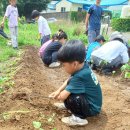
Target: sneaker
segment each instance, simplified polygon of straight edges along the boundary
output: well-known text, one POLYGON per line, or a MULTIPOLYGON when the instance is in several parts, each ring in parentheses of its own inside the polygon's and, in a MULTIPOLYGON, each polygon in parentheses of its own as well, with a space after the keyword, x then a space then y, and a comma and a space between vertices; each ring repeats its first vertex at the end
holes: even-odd
POLYGON ((52 68, 59 67, 60 65, 60 63, 58 62, 54 62, 50 64, 49 67, 52 68))
POLYGON ((62 122, 69 126, 83 126, 88 124, 88 121, 86 119, 82 119, 73 115, 69 117, 65 117, 61 119, 62 122))
POLYGON ((102 72, 104 75, 111 75, 112 74, 112 70, 110 69, 103 69, 102 72))
POLYGON ((67 108, 65 106, 64 103, 54 103, 54 106, 58 108, 59 109, 60 109, 62 110, 67 108))
POLYGON ((13 47, 13 49, 18 50, 18 47, 13 47))

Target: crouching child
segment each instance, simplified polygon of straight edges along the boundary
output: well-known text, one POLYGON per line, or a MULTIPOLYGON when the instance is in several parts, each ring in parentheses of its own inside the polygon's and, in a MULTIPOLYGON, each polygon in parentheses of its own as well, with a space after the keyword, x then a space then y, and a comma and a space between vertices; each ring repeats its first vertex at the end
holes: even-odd
POLYGON ((86 50, 85 47, 81 41, 77 40, 71 40, 66 43, 62 46, 58 52, 58 60, 62 63, 65 70, 65 71, 71 75, 58 90, 50 94, 49 96, 58 100, 63 101, 63 103, 55 103, 54 105, 59 108, 63 109, 67 109, 71 111, 72 115, 70 117, 66 117, 62 118, 62 122, 63 122, 69 126, 81 126, 86 125, 88 124, 87 117, 95 116, 99 114, 101 110, 102 104, 102 93, 100 85, 95 75, 89 67, 87 63, 85 62, 84 62, 86 54, 86 50))

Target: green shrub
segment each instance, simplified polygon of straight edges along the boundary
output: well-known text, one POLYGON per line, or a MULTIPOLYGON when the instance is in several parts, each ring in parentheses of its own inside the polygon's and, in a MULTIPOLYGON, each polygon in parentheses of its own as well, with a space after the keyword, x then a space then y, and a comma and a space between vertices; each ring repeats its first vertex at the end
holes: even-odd
POLYGON ((130 18, 115 18, 117 19, 112 19, 112 20, 111 24, 113 29, 117 31, 123 32, 127 32, 130 31, 130 18))
POLYGON ((77 22, 81 22, 85 21, 86 16, 86 12, 77 12, 73 11, 70 13, 70 17, 71 21, 77 22))

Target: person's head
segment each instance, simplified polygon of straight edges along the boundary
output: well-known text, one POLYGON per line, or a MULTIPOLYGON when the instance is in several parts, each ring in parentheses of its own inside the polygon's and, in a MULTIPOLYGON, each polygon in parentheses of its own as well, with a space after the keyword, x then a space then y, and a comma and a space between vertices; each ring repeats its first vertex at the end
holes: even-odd
POLYGON ((121 33, 116 31, 117 32, 113 32, 111 35, 109 40, 111 41, 116 40, 117 40, 123 43, 124 44, 128 43, 128 41, 121 33))
POLYGON ((71 40, 69 41, 62 46, 58 52, 58 56, 57 56, 59 61, 63 63, 64 68, 67 73, 72 74, 79 70, 83 66, 86 54, 86 52, 85 45, 79 40, 71 40))
POLYGON ((58 30, 59 33, 63 32, 65 32, 61 29, 58 30))
POLYGON ((58 40, 58 34, 53 34, 52 36, 52 40, 53 42, 57 40, 58 40))
POLYGON ((9 2, 12 6, 16 6, 16 2, 18 1, 15 0, 9 0, 9 2))
POLYGON ((102 0, 96 0, 96 5, 100 5, 101 1, 102 0))
POLYGON ((58 41, 63 44, 66 43, 66 42, 68 38, 67 39, 67 34, 64 32, 60 32, 58 35, 58 41))
POLYGON ((32 19, 38 20, 39 16, 40 16, 40 12, 36 10, 33 10, 31 15, 32 19))
POLYGON ((95 41, 100 43, 101 44, 102 44, 106 41, 104 37, 102 35, 98 35, 95 40, 95 41))

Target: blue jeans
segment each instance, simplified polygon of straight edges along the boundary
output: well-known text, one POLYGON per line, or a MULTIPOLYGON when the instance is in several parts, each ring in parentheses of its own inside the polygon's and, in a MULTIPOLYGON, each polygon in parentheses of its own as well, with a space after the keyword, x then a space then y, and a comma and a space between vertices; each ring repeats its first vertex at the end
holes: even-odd
POLYGON ((95 39, 99 34, 100 36, 100 29, 96 29, 98 30, 88 30, 88 43, 89 41, 88 45, 95 41, 95 39))
POLYGON ((41 39, 41 46, 46 42, 50 40, 50 35, 45 35, 47 36, 43 36, 41 39))

